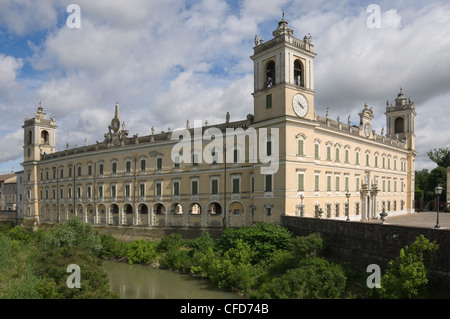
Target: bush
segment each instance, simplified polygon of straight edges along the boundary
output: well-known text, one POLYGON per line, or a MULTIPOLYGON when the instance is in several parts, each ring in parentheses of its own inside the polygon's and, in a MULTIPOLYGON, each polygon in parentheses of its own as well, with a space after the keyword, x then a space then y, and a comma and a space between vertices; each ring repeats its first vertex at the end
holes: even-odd
POLYGON ((267 263, 267 267, 270 272, 277 274, 281 274, 285 273, 288 269, 297 268, 299 260, 296 257, 291 251, 283 250, 278 250, 273 253, 271 257, 267 263))
POLYGON ((102 249, 100 236, 95 232, 91 224, 82 222, 80 218, 76 217, 73 217, 66 222, 54 226, 46 236, 44 244, 44 250, 49 250, 62 247, 80 248, 87 251, 92 254, 99 254, 102 249))
POLYGON ((322 299, 339 298, 344 291, 346 284, 346 278, 342 269, 339 265, 329 262, 323 258, 313 257, 302 260, 298 268, 288 270, 284 275, 264 284, 256 291, 252 293, 251 297, 256 298, 268 299, 272 298, 287 299, 322 299))
POLYGON ((137 263, 146 264, 150 264, 155 260, 157 256, 157 252, 156 250, 157 246, 156 242, 141 239, 130 242, 127 246, 126 251, 126 255, 129 264, 137 263))
POLYGON ((214 248, 215 243, 208 231, 203 231, 200 237, 190 240, 187 244, 188 247, 192 248, 192 253, 190 254, 193 254, 200 251, 205 251, 210 248, 214 248))
POLYGON ((414 243, 400 250, 400 255, 396 259, 389 262, 387 272, 381 277, 381 289, 374 289, 373 293, 381 298, 393 299, 429 298, 430 293, 427 285, 429 280, 425 262, 430 265, 433 260, 434 255, 438 248, 437 244, 428 240, 422 235, 416 238, 414 243))
POLYGON ((259 223, 251 227, 244 227, 237 229, 227 228, 217 242, 217 247, 223 252, 235 247, 237 240, 241 240, 254 249, 255 253, 253 260, 256 263, 261 260, 270 258, 270 255, 277 250, 286 248, 292 238, 292 233, 285 228, 275 224, 263 223, 259 223))
POLYGON ((157 250, 160 252, 166 252, 170 250, 177 249, 178 249, 185 244, 185 243, 180 234, 172 234, 161 239, 157 246, 157 250))
POLYGON ((20 241, 25 243, 29 243, 32 241, 32 237, 29 232, 25 230, 21 227, 19 226, 15 226, 15 227, 9 230, 8 235, 11 239, 20 241))
POLYGON ((320 233, 313 233, 307 236, 303 236, 294 238, 288 245, 288 249, 294 253, 296 257, 301 259, 309 257, 314 257, 319 255, 322 251, 324 247, 324 243, 320 233))
POLYGON ((104 234, 100 236, 100 242, 102 246, 102 250, 99 254, 99 256, 105 259, 120 259, 126 257, 127 242, 126 244, 126 242, 115 239, 112 235, 106 234, 104 234))
POLYGON ((47 251, 41 252, 35 258, 34 272, 37 277, 42 279, 45 283, 37 283, 37 288, 41 293, 54 298, 71 299, 95 299, 116 298, 117 296, 110 291, 108 278, 103 268, 100 260, 85 250, 77 248, 62 247, 47 251), (72 264, 76 264, 80 267, 81 275, 81 289, 72 289, 67 287, 67 278, 71 275, 67 271, 67 267, 72 264))

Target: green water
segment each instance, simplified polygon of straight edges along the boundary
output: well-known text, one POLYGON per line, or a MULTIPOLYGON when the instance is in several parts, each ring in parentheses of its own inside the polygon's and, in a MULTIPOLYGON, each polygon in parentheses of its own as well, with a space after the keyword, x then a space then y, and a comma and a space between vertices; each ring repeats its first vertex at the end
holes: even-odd
POLYGON ((103 261, 103 266, 109 278, 111 290, 123 299, 238 299, 242 297, 230 292, 221 290, 211 285, 209 281, 203 279, 195 278, 189 275, 177 273, 169 270, 156 269, 150 266, 136 264, 132 265, 123 262, 103 261))

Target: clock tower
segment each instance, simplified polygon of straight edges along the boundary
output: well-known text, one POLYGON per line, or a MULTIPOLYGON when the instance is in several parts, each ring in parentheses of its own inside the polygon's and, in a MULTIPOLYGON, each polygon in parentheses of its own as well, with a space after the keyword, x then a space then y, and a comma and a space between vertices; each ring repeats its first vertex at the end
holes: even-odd
POLYGON ((289 28, 287 21, 283 18, 279 23, 277 28, 273 33, 274 38, 267 42, 255 36, 254 55, 250 57, 254 62, 254 111, 255 123, 284 116, 314 120, 314 73, 313 62, 316 55, 313 51, 313 46, 311 42, 311 36, 305 36, 303 40, 298 39, 293 36, 293 30, 289 28))

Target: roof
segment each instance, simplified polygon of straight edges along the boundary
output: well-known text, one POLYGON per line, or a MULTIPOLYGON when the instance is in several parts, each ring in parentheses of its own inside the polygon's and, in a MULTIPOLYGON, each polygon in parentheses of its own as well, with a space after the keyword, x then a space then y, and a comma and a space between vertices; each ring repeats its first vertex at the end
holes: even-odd
POLYGON ((11 179, 9 178, 15 177, 15 174, 8 174, 6 175, 0 175, 0 182, 4 182, 6 180, 11 179))

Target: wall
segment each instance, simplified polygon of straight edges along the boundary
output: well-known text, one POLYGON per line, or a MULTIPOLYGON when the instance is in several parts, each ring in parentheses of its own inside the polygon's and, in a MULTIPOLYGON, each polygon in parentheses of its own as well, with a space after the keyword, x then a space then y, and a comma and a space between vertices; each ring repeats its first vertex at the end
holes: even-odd
POLYGON ((431 241, 436 241, 439 245, 439 249, 437 253, 437 258, 432 270, 434 274, 445 281, 450 288, 450 230, 441 229, 437 230, 430 228, 419 228, 373 223, 367 223, 309 218, 303 218, 284 216, 281 223, 296 235, 307 235, 311 233, 317 232, 321 233, 327 244, 327 253, 339 262, 347 262, 364 272, 369 264, 377 264, 381 267, 383 274, 388 262, 398 256, 401 248, 414 242, 416 238, 422 234, 431 241))
POLYGON ((181 228, 151 228, 153 229, 136 227, 113 226, 93 226, 102 234, 107 234, 112 235, 119 240, 130 241, 138 239, 142 239, 159 240, 164 237, 173 234, 180 234, 183 239, 193 239, 201 236, 202 231, 208 231, 213 239, 217 239, 222 233, 222 228, 211 228, 207 229, 199 228, 195 229, 181 228))

